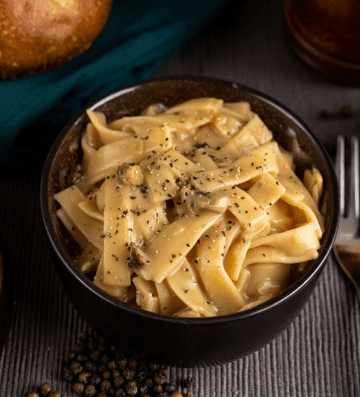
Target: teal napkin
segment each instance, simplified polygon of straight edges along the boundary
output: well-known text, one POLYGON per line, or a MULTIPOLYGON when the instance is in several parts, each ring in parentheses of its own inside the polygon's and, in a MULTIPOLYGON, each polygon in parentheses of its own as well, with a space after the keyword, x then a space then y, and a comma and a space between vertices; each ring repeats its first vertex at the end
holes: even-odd
POLYGON ((87 103, 111 90, 136 81, 150 78, 159 67, 177 51, 193 36, 212 21, 219 13, 226 0, 178 0, 174 1, 162 0, 139 1, 135 0, 115 0, 109 20, 103 31, 88 51, 54 71, 24 79, 0 81, 0 164, 13 167, 42 162, 56 136, 69 119, 87 103))

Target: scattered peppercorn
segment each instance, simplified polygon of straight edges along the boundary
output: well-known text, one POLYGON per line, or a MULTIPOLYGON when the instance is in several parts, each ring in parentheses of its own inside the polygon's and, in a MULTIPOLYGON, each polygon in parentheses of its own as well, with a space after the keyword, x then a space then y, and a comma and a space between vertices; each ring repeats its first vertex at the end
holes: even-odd
POLYGON ((85 385, 84 384, 80 382, 77 382, 73 384, 73 391, 78 395, 82 395, 85 389, 85 385))
POLYGON ((169 396, 172 397, 183 397, 183 396, 179 391, 175 391, 169 396))
POLYGON ((85 390, 85 396, 91 397, 95 395, 97 391, 95 386, 93 384, 89 384, 89 386, 88 384, 85 390))
POLYGON ((138 389, 136 381, 132 380, 126 384, 126 391, 128 395, 132 397, 136 396, 138 389))
POLYGON ((51 386, 47 383, 43 383, 40 387, 40 391, 43 396, 47 396, 52 390, 51 386))
POLYGON ((104 371, 102 374, 102 378, 105 380, 107 380, 111 378, 111 372, 108 370, 104 371))
MULTIPOLYGON (((64 364, 63 377, 64 380, 72 383, 74 392, 79 396, 98 397, 185 397, 182 393, 178 391, 176 385, 167 381, 167 367, 154 363, 150 363, 146 361, 126 356, 111 345, 107 345, 105 341, 95 335, 90 337, 86 333, 82 333, 78 344, 67 355, 67 360, 64 364)), ((188 387, 191 380, 184 381, 181 387, 188 387)), ((187 397, 193 397, 193 395, 188 393, 187 397)))
POLYGON ((61 396, 60 393, 52 389, 51 385, 47 383, 43 383, 39 388, 39 390, 40 394, 38 392, 34 391, 27 393, 27 397, 40 397, 40 395, 45 396, 52 397, 59 397, 61 396))
POLYGON ((48 396, 51 397, 59 397, 61 396, 59 392, 55 391, 51 391, 48 396))
POLYGON ((72 361, 69 368, 71 369, 74 374, 78 374, 78 373, 82 372, 83 368, 79 362, 77 361, 72 361))

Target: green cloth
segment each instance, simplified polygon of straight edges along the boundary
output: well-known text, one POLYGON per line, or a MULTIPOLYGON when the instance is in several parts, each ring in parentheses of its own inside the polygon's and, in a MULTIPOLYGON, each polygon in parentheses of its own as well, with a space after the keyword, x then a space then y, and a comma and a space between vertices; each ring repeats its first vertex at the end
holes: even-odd
POLYGON ((0 163, 6 167, 24 166, 35 163, 41 163, 55 138, 67 121, 87 103, 112 90, 127 84, 148 78, 191 38, 212 21, 219 13, 226 0, 177 0, 173 1, 163 0, 155 1, 115 0, 109 20, 103 31, 88 51, 54 71, 24 79, 0 81, 0 163))

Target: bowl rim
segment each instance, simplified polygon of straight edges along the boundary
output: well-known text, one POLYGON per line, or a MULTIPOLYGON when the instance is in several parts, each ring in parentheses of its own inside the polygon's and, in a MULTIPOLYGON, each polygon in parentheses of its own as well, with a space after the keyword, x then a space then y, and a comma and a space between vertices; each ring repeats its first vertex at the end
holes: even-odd
POLYGON ((287 116, 293 123, 306 132, 307 136, 312 142, 323 158, 330 176, 331 186, 335 196, 339 197, 339 189, 333 164, 328 154, 320 141, 305 123, 295 113, 272 97, 255 89, 233 81, 211 77, 180 75, 169 75, 141 80, 116 88, 100 96, 81 108, 65 125, 54 141, 45 160, 42 171, 40 187, 40 202, 42 218, 46 233, 57 256, 70 274, 92 293, 111 305, 136 315, 156 321, 183 325, 204 326, 234 322, 258 316, 270 311, 301 291, 315 278, 322 272, 335 240, 339 219, 339 200, 334 200, 333 218, 329 227, 328 238, 319 257, 315 259, 316 262, 298 282, 294 282, 276 296, 254 308, 224 316, 201 318, 175 317, 150 312, 121 301, 103 291, 94 285, 71 261, 64 252, 53 229, 48 203, 47 184, 51 167, 52 161, 58 148, 70 129, 76 125, 87 109, 93 110, 122 95, 135 91, 145 85, 160 82, 183 81, 201 81, 228 86, 253 96, 269 105, 287 116))

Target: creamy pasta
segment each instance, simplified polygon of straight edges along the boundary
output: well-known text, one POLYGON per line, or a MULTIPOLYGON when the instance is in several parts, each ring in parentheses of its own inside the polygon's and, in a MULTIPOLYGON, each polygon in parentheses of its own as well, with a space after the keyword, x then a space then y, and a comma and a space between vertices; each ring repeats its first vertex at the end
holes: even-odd
POLYGON ((322 192, 322 178, 318 169, 306 170, 303 181, 296 175, 292 155, 279 146, 270 130, 246 102, 228 103, 216 98, 197 98, 166 109, 163 105, 150 106, 142 115, 122 118, 109 123, 102 113, 88 110, 89 122, 81 138, 82 155, 81 176, 69 187, 54 196, 59 205, 58 216, 82 251, 74 260, 79 269, 90 277, 96 286, 116 298, 154 313, 185 317, 207 317, 227 315, 251 308, 272 298, 285 289, 308 261, 317 258, 324 227, 324 223, 318 207, 322 192))

